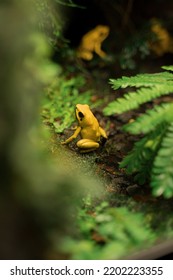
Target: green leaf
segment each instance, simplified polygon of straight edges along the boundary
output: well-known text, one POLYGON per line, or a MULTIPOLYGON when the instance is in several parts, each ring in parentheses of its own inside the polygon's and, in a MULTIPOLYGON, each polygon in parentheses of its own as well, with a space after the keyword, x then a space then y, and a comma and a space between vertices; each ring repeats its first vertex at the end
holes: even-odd
POLYGON ((163 95, 167 95, 168 93, 173 92, 173 82, 169 82, 171 83, 156 85, 151 88, 142 88, 138 90, 135 92, 131 92, 127 94, 125 94, 123 98, 118 98, 117 100, 110 103, 108 105, 103 111, 105 115, 111 115, 117 113, 121 113, 135 109, 139 108, 139 106, 154 99, 163 95))
POLYGON ((173 65, 169 66, 162 66, 162 69, 170 71, 173 71, 173 65))
POLYGON ((124 125, 123 129, 128 132, 132 133, 133 134, 139 134, 141 133, 146 134, 151 131, 155 130, 156 127, 160 124, 165 122, 169 122, 173 121, 173 103, 166 103, 164 104, 159 105, 161 106, 156 106, 152 109, 146 111, 146 113, 137 118, 134 122, 130 123, 131 124, 124 125))
POLYGON ((120 79, 115 80, 111 79, 110 81, 112 85, 113 89, 124 88, 129 87, 133 87, 140 88, 135 92, 131 92, 124 95, 125 96, 114 101, 109 103, 107 107, 103 110, 105 115, 111 115, 117 113, 122 113, 130 110, 139 108, 140 105, 145 103, 151 101, 156 98, 173 92, 173 74, 169 72, 160 72, 162 73, 150 74, 142 74, 132 77, 123 77, 120 79))
POLYGON ((169 198, 173 196, 173 144, 172 146, 173 140, 173 121, 169 126, 165 135, 163 138, 160 149, 158 152, 157 156, 156 156, 153 164, 152 175, 151 187, 153 188, 153 194, 157 196, 162 195, 166 198, 169 198))
POLYGON ((160 144, 161 141, 166 129, 166 125, 164 124, 159 126, 154 131, 150 133, 134 144, 134 146, 132 150, 123 160, 120 164, 120 167, 123 168, 125 167, 127 172, 129 174, 138 172, 137 173, 136 177, 135 175, 135 180, 142 184, 150 177, 151 167, 152 169, 153 160, 159 148, 160 144))
POLYGON ((172 74, 168 72, 160 72, 162 73, 148 74, 139 74, 135 76, 129 77, 124 76, 121 78, 114 80, 116 79, 110 79, 110 83, 112 84, 112 88, 116 90, 117 89, 121 87, 121 88, 132 87, 150 87, 159 85, 159 86, 163 84, 166 81, 171 81, 172 79, 172 74))

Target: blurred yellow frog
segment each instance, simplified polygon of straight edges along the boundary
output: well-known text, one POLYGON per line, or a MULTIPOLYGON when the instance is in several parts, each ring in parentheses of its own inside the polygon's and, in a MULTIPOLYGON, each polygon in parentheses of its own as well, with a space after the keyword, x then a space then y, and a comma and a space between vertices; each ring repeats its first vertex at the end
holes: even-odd
POLYGON ((76 107, 75 114, 76 112, 76 117, 78 121, 78 125, 73 135, 66 140, 66 141, 62 142, 62 144, 67 144, 71 142, 73 140, 80 134, 82 139, 77 142, 77 146, 79 147, 81 153, 85 153, 93 151, 99 148, 100 144, 104 145, 103 144, 107 141, 107 137, 106 133, 103 128, 100 127, 98 121, 91 111, 88 105, 86 103, 85 105, 81 104, 77 104, 76 107))
POLYGON ((166 53, 173 53, 173 39, 169 33, 166 28, 163 27, 159 21, 160 20, 154 19, 152 19, 151 24, 151 30, 155 35, 156 37, 154 41, 149 43, 149 46, 150 48, 156 55, 161 56, 165 54, 166 53))
POLYGON ((106 53, 101 49, 101 45, 104 40, 108 37, 110 30, 110 29, 108 26, 104 25, 98 25, 83 36, 80 44, 77 51, 77 56, 85 60, 90 60, 93 58, 93 54, 94 52, 103 59, 106 55, 106 53))

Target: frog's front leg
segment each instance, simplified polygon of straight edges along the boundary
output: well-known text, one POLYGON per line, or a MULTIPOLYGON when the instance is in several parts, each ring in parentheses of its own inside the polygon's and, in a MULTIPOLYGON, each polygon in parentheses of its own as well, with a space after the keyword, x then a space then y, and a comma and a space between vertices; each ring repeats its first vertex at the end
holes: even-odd
POLYGON ((104 58, 106 55, 106 54, 101 48, 101 43, 96 43, 94 48, 96 55, 97 53, 100 57, 104 58))
POLYGON ((97 149, 98 147, 99 149, 99 143, 96 142, 90 139, 82 139, 78 141, 77 144, 78 148, 82 149, 80 151, 81 153, 85 153, 93 151, 97 149))
POLYGON ((99 126, 99 130, 102 137, 106 139, 107 139, 107 137, 106 133, 103 128, 99 126))
POLYGON ((74 140, 78 135, 80 133, 81 129, 82 128, 78 126, 73 134, 73 135, 63 142, 60 144, 67 144, 74 140))

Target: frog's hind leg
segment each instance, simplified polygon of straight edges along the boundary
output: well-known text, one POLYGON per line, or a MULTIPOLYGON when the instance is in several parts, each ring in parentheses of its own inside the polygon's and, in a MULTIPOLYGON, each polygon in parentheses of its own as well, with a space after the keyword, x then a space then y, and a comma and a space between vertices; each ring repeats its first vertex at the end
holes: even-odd
POLYGON ((98 147, 99 149, 99 143, 96 142, 92 140, 88 139, 82 139, 78 141, 77 144, 78 148, 80 148, 80 152, 83 153, 85 153, 93 151, 97 149, 98 147))
POLYGON ((79 49, 77 53, 77 55, 80 59, 81 58, 85 60, 89 60, 88 61, 92 60, 93 56, 92 52, 84 49, 79 50, 81 49, 79 49))

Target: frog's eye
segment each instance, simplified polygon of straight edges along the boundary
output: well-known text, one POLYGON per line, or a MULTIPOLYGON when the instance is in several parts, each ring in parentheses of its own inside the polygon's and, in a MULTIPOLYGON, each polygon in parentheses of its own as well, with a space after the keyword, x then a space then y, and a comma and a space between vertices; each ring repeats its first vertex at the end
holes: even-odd
POLYGON ((80 119, 81 122, 84 117, 84 114, 81 112, 79 112, 78 115, 80 119))

